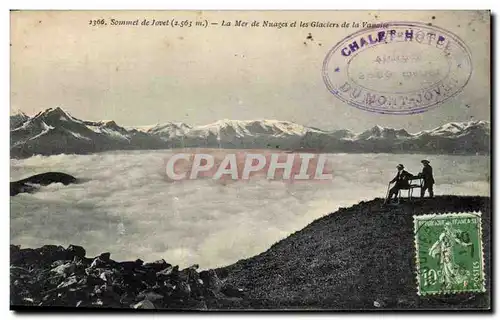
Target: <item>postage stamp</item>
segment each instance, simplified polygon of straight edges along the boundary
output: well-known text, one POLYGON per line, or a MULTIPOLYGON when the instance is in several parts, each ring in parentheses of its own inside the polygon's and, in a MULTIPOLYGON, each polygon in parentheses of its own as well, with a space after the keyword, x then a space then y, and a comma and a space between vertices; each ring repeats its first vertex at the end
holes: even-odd
POLYGON ((363 110, 385 114, 412 114, 424 112, 439 105, 457 94, 467 85, 472 73, 471 55, 467 46, 458 36, 442 28, 417 22, 390 22, 376 28, 371 27, 359 30, 340 41, 328 52, 323 64, 323 79, 329 91, 339 99, 348 104, 363 110))
POLYGON ((428 295, 451 294, 470 292, 485 292, 485 280, 481 222, 481 211, 471 213, 458 213, 434 214, 414 216, 414 225, 418 294, 422 296, 428 295))

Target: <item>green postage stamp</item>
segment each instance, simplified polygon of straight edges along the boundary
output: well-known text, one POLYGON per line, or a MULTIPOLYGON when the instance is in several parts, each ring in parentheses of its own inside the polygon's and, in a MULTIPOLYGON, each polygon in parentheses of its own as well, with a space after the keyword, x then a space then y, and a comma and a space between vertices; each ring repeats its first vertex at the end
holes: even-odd
POLYGON ((471 213, 454 213, 423 215, 414 216, 414 229, 416 256, 418 294, 422 296, 427 295, 462 293, 469 292, 485 292, 485 280, 483 254, 481 222, 481 213, 476 211, 471 213))

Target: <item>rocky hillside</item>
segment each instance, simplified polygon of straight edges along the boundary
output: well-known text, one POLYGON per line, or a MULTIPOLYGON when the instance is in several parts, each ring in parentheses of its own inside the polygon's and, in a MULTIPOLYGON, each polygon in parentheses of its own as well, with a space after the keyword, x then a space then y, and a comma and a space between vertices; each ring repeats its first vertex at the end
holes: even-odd
POLYGON ((71 244, 67 249, 54 245, 46 245, 37 249, 28 249, 10 245, 10 299, 11 309, 20 310, 48 307, 73 308, 112 308, 198 310, 205 310, 212 305, 214 300, 221 301, 242 298, 238 289, 226 284, 221 284, 213 270, 198 272, 198 266, 194 265, 182 270, 162 260, 146 263, 141 260, 117 262, 110 258, 110 253, 103 253, 96 257, 87 258, 85 248, 71 244))
POLYGON ((277 243, 265 252, 259 255, 216 270, 222 281, 245 290, 246 300, 219 306, 223 308, 247 308, 350 309, 426 309, 489 308, 490 304, 490 199, 485 197, 443 196, 398 206, 382 206, 382 199, 377 199, 340 210, 313 222, 305 228, 277 243), (487 283, 487 293, 418 297, 417 292, 413 227, 413 215, 450 212, 475 211, 482 210, 484 254, 487 283))
POLYGON ((78 246, 63 247, 50 245, 37 249, 24 249, 11 245, 11 308, 58 306, 67 307, 218 310, 231 309, 428 309, 489 309, 491 304, 490 259, 491 248, 490 225, 490 197, 441 196, 434 199, 417 200, 397 206, 383 206, 383 199, 377 199, 340 210, 317 220, 274 245, 264 253, 222 268, 198 272, 196 265, 182 270, 162 260, 146 264, 141 260, 121 262, 112 261, 108 252, 92 258, 86 258, 85 250, 78 246), (487 293, 418 297, 416 287, 413 215, 464 211, 482 211, 484 252, 487 293))

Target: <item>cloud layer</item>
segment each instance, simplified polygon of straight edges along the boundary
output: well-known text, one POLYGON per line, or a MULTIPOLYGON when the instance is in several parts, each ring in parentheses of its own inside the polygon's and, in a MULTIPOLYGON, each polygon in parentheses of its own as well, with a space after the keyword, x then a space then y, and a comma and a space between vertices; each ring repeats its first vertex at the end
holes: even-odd
MULTIPOLYGON (((22 160, 11 160, 11 179, 15 180, 46 171, 61 171, 85 179, 84 183, 70 186, 50 185, 33 194, 22 194, 11 198, 11 242, 27 247, 40 246, 48 243, 67 245, 71 243, 83 245, 90 256, 109 251, 118 260, 141 258, 146 261, 165 258, 168 262, 184 266, 198 262, 202 268, 222 266, 261 252, 290 233, 300 229, 315 219, 343 207, 365 200, 385 196, 388 181, 394 176, 396 163, 404 163, 408 170, 415 174, 420 172, 422 155, 356 154, 334 154, 329 157, 333 172, 333 180, 326 182, 300 182, 292 184, 256 178, 246 182, 223 183, 207 180, 168 182, 165 176, 164 160, 169 151, 118 152, 89 155, 61 155, 46 157, 37 156, 22 160)), ((485 156, 440 156, 427 156, 434 168, 437 194, 489 195, 489 158, 485 156)))

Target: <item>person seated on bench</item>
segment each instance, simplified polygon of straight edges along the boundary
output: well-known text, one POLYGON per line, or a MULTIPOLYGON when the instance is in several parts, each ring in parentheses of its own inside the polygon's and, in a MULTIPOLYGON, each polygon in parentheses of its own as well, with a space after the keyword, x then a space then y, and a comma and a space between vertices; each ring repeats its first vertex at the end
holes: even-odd
POLYGON ((413 179, 414 177, 411 173, 407 172, 402 164, 398 164, 397 166, 398 172, 396 176, 388 183, 395 183, 395 185, 391 188, 389 192, 388 198, 389 202, 392 199, 393 195, 396 200, 400 189, 409 189, 410 187, 409 180, 413 179))

